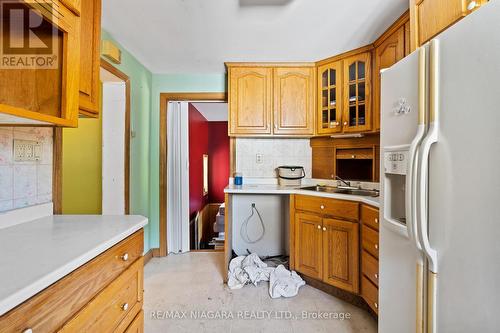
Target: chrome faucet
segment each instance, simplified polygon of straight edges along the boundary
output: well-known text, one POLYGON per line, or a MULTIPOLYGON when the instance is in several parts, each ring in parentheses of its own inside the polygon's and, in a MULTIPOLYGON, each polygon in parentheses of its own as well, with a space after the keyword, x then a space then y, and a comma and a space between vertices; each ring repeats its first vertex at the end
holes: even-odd
POLYGON ((351 183, 350 182, 343 179, 338 176, 334 176, 336 177, 334 178, 342 183, 344 183, 347 187, 351 187, 351 183))

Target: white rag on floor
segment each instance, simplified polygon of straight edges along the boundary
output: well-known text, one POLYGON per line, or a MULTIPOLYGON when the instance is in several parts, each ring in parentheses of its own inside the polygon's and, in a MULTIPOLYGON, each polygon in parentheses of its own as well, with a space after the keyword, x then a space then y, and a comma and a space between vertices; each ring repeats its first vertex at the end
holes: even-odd
POLYGON ((261 281, 270 281, 269 293, 272 298, 287 297, 292 297, 297 295, 298 291, 301 286, 305 285, 305 281, 298 275, 294 271, 290 272, 282 265, 275 267, 270 267, 259 258, 257 254, 253 253, 247 256, 240 256, 232 259, 229 266, 228 278, 228 286, 232 289, 241 289, 244 285, 252 283, 256 285, 261 281))

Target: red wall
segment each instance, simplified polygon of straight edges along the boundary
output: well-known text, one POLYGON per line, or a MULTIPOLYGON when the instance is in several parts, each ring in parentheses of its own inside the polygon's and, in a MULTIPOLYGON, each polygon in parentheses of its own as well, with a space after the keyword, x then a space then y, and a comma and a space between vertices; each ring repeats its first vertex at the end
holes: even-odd
POLYGON ((189 123, 189 179, 190 215, 197 211, 201 210, 208 202, 208 196, 203 196, 203 155, 208 153, 208 122, 198 110, 191 104, 189 104, 189 113, 188 117, 189 123))
POLYGON ((190 215, 200 210, 208 203, 220 203, 224 202, 224 195, 223 190, 228 183, 229 175, 229 147, 228 126, 227 121, 215 122, 208 122, 200 112, 191 104, 189 104, 189 173, 190 181, 189 185, 190 197, 190 215), (203 155, 208 153, 209 159, 209 194, 203 197, 203 155))
POLYGON ((219 122, 209 122, 208 125, 209 136, 208 140, 209 162, 209 203, 220 203, 224 202, 224 188, 227 186, 229 177, 229 171, 230 141, 228 135, 228 125, 227 121, 223 121, 219 122))

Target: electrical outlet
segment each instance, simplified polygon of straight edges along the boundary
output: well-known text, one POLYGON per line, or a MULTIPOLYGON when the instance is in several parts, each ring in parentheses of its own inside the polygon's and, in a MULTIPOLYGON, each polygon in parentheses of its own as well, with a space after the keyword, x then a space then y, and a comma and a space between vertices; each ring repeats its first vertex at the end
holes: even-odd
POLYGON ((39 142, 35 141, 26 140, 22 140, 14 139, 14 161, 18 162, 31 161, 36 161, 41 160, 42 156, 42 146, 39 142))
POLYGON ((259 153, 257 153, 256 156, 256 163, 258 164, 262 164, 263 162, 263 158, 264 158, 263 154, 259 153))

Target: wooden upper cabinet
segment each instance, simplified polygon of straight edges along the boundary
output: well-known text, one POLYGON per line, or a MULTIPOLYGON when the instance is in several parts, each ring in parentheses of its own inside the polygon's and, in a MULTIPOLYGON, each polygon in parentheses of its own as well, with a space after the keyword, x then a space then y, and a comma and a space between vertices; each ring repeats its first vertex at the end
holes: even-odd
MULTIPOLYGON (((3 113, 0 122, 4 124, 44 124, 75 127, 78 121, 78 96, 80 45, 80 18, 60 1, 52 0, 35 2, 27 1, 3 5, 15 6, 17 10, 31 10, 41 18, 42 25, 30 29, 36 29, 37 37, 48 47, 42 52, 51 51, 47 56, 40 55, 38 59, 44 64, 52 64, 53 66, 36 67, 32 66, 14 66, 0 68, 0 113, 3 113)), ((16 34, 9 34, 8 29, 3 29, 2 39, 8 40, 16 34)), ((31 50, 26 46, 28 54, 45 54, 37 49, 31 50)), ((9 20, 8 11, 4 11, 2 20, 9 20)), ((17 41, 29 45, 26 39, 17 41)), ((14 51, 12 56, 16 56, 14 51)))
POLYGON ((295 270, 315 279, 322 279, 322 268, 323 264, 322 259, 322 254, 323 250, 322 245, 322 218, 316 215, 301 213, 295 213, 295 270))
POLYGON ((318 89, 318 101, 317 124, 317 130, 318 134, 327 134, 341 132, 342 130, 342 61, 337 61, 317 67, 318 68, 318 89))
POLYGON ((271 134, 272 110, 272 86, 273 82, 272 78, 273 72, 272 68, 262 67, 233 67, 229 69, 229 114, 230 134, 237 135, 271 134))
POLYGON ((314 77, 314 67, 285 67, 274 69, 274 127, 273 134, 298 135, 314 135, 314 117, 315 113, 314 106, 314 86, 315 82, 314 77))
POLYGON ((419 46, 425 43, 453 24, 469 14, 483 4, 488 0, 410 0, 411 25, 412 31, 411 49, 414 50, 419 46))
POLYGON ((344 97, 343 132, 359 132, 371 130, 371 94, 370 90, 371 82, 371 52, 367 52, 349 57, 343 60, 343 74, 344 78, 343 83, 344 97))
POLYGON ((373 99, 373 129, 376 131, 380 130, 380 112, 381 78, 380 71, 390 67, 405 57, 409 52, 409 13, 406 12, 375 42, 374 57, 373 99))
POLYGON ((101 22, 101 0, 84 0, 81 5, 81 35, 80 72, 79 99, 80 113, 89 116, 96 117, 99 115, 100 71, 100 44, 101 22))
POLYGON ((339 288, 355 293, 359 293, 359 226, 357 222, 350 222, 333 219, 323 219, 323 281, 339 288))

